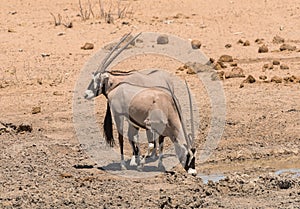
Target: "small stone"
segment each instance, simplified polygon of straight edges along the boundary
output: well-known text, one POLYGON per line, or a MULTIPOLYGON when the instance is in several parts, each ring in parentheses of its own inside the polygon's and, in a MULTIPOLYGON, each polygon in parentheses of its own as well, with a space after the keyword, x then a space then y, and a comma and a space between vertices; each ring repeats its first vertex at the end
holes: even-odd
POLYGON ((273 41, 271 41, 275 44, 285 43, 283 42, 286 40, 283 40, 285 39, 279 36, 277 34, 274 38, 273 36, 273 41))
POLYGON ((56 35, 61 36, 65 35, 65 32, 60 32, 56 35))
POLYGON ((220 64, 218 63, 214 64, 214 67, 213 68, 218 71, 218 70, 222 70, 222 68, 220 64))
POLYGON ((162 35, 158 36, 157 40, 157 44, 168 44, 169 42, 168 36, 166 35, 162 35))
POLYGON ((267 78, 267 76, 263 75, 261 75, 260 74, 259 79, 264 80, 268 79, 267 78))
POLYGON ((269 64, 267 63, 266 62, 263 66, 263 68, 267 69, 268 67, 269 69, 269 64))
POLYGON ((222 67, 220 68, 227 68, 227 66, 221 61, 216 62, 222 67))
POLYGON ((51 55, 48 53, 41 53, 41 56, 44 57, 49 57, 51 55))
POLYGON ((289 51, 295 51, 296 50, 296 46, 293 46, 289 44, 285 44, 285 43, 280 46, 280 51, 288 50, 289 51))
POLYGON ((243 46, 250 46, 250 41, 246 40, 243 44, 243 46))
POLYGON ((244 44, 244 41, 240 39, 239 39, 237 43, 240 44, 244 44))
POLYGON ((232 62, 230 65, 230 66, 235 67, 237 66, 237 62, 232 62))
POLYGON ((225 78, 227 79, 232 78, 245 77, 245 76, 243 71, 244 70, 239 67, 234 67, 230 72, 226 72, 225 74, 225 78))
POLYGON ((43 82, 42 78, 37 78, 37 82, 40 86, 41 84, 42 86, 43 82))
POLYGON ((280 61, 278 60, 273 60, 273 65, 280 65, 280 61))
POLYGON ((225 75, 224 71, 221 71, 217 72, 217 74, 220 80, 224 80, 224 73, 225 75))
POLYGON ((264 39, 257 38, 255 41, 255 43, 260 44, 262 44, 264 40, 264 39))
POLYGON ((8 32, 11 33, 15 33, 17 32, 13 29, 8 29, 8 32))
POLYGON ((263 45, 259 47, 258 52, 259 53, 267 53, 268 52, 268 48, 264 43, 263 45))
POLYGON ((195 74, 197 73, 193 70, 195 69, 193 69, 189 67, 188 66, 186 73, 189 74, 195 74))
POLYGON ((219 59, 219 61, 224 62, 233 62, 233 60, 232 56, 228 55, 222 55, 219 59))
POLYGON ((94 48, 94 45, 92 43, 88 43, 88 42, 84 44, 85 45, 81 47, 81 49, 86 50, 90 50, 94 48))
POLYGON ((192 40, 191 43, 193 49, 200 49, 201 45, 201 42, 198 40, 192 40))
POLYGON ((240 86, 240 88, 243 88, 244 87, 244 83, 241 83, 240 86))
POLYGON ((233 46, 231 44, 227 44, 226 43, 225 48, 231 48, 233 46))
POLYGON ((289 66, 285 64, 281 64, 280 67, 280 69, 284 70, 288 70, 289 68, 289 66))
POLYGON ((242 82, 247 83, 252 83, 256 82, 256 79, 251 75, 250 75, 242 82))
POLYGON ((282 83, 282 78, 278 76, 274 76, 271 78, 271 82, 280 83, 282 83))
POLYGON ((36 114, 41 112, 41 107, 39 106, 35 107, 33 107, 32 110, 32 114, 36 114))
POLYGON ((63 178, 69 178, 73 177, 73 175, 69 173, 62 173, 59 175, 63 178))

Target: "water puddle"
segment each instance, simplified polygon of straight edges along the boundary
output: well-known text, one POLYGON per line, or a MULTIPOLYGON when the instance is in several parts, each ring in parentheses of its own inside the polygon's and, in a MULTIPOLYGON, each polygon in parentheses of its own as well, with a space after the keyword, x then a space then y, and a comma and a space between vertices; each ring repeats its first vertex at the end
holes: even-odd
POLYGON ((279 175, 287 173, 290 174, 292 174, 292 178, 296 178, 300 177, 300 169, 292 168, 290 169, 283 169, 275 171, 275 175, 279 175))
POLYGON ((228 174, 232 174, 236 172, 246 173, 250 173, 254 174, 258 176, 263 173, 273 173, 276 175, 286 174, 290 174, 292 178, 300 178, 300 163, 299 156, 292 157, 283 159, 268 159, 250 160, 241 162, 227 163, 205 164, 201 165, 201 169, 206 173, 198 173, 197 177, 201 178, 206 185, 210 181, 214 182, 218 182, 221 180, 225 179, 228 174))
POLYGON ((217 182, 226 178, 227 177, 222 174, 210 174, 208 175, 201 173, 196 175, 198 176, 196 177, 200 177, 205 185, 206 183, 207 185, 208 181, 217 182))

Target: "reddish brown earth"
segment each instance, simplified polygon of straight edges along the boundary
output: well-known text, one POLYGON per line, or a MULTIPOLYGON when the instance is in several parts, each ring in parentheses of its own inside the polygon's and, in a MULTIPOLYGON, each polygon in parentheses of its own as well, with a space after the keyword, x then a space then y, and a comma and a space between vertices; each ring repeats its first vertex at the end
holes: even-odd
MULTIPOLYGON (((157 1, 121 1, 121 8, 126 7, 123 18, 117 18, 117 4, 110 5, 109 1, 103 1, 104 9, 107 13, 110 7, 114 21, 110 24, 100 17, 98 1, 90 0, 94 15, 84 21, 80 16, 78 1, 41 1, 22 0, 18 1, 2 1, 0 9, 0 40, 1 44, 0 89, 0 140, 0 208, 182 208, 300 208, 300 173, 286 172, 278 176, 275 172, 281 169, 300 169, 300 24, 300 4, 298 0, 251 1, 242 0, 230 1, 157 1), (200 178, 187 175, 180 167, 176 167, 173 172, 160 174, 156 177, 133 179, 112 175, 95 167, 91 169, 75 169, 73 165, 93 165, 87 154, 83 152, 75 135, 72 117, 72 98, 75 84, 83 66, 95 52, 108 43, 118 39, 130 30, 134 33, 149 31, 175 35, 185 39, 200 39, 202 51, 217 62, 220 56, 226 54, 231 55, 235 64, 223 62, 227 68, 215 67, 226 74, 236 65, 242 69, 245 76, 226 79, 222 80, 226 98, 226 125, 221 141, 211 157, 204 163, 197 163, 198 172, 206 174, 223 174, 226 178, 217 183, 211 182, 205 185, 200 178), (31 125, 33 129, 30 133, 26 128, 17 132, 9 123, 18 126, 23 123, 31 125), (56 16, 61 15, 63 24, 56 26, 50 12, 56 16), (281 39, 272 40, 276 35, 284 38, 287 50, 283 50, 281 39), (94 44, 94 48, 90 50, 81 49, 86 42, 94 44), (258 48, 263 45, 267 46, 268 52, 258 54, 258 48), (250 74, 255 78, 255 83, 243 82, 250 74), (70 25, 71 21, 73 27, 69 28, 63 25, 70 25)), ((151 56, 138 57, 120 65, 123 69, 138 69, 150 67, 164 68, 173 74, 186 79, 196 97, 198 107, 202 115, 200 132, 195 142, 200 150, 210 123, 210 103, 201 84, 196 75, 176 70, 183 65, 168 58, 151 56)), ((98 118, 101 123, 106 106, 104 98, 97 98, 98 118)), ((83 14, 88 8, 87 1, 82 0, 83 14)))

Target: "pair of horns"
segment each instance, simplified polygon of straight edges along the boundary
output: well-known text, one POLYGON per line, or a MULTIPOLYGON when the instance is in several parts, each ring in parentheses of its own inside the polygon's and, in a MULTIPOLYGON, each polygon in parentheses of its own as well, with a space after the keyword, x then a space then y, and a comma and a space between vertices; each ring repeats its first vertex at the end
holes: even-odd
POLYGON ((109 65, 116 59, 118 55, 128 47, 128 45, 130 45, 141 33, 138 34, 129 41, 120 49, 116 52, 116 51, 121 44, 129 37, 131 33, 127 33, 129 34, 125 34, 120 40, 111 50, 107 56, 106 56, 102 62, 102 63, 99 68, 98 68, 96 72, 105 72, 109 65), (116 53, 113 56, 113 54, 115 51, 116 53))

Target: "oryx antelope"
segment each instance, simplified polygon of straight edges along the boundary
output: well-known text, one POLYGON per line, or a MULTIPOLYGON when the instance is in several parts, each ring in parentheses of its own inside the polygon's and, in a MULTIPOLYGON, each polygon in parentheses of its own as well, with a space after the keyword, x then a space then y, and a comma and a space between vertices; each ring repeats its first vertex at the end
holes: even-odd
MULTIPOLYGON (((93 74, 93 78, 85 93, 85 98, 90 99, 102 94, 107 98, 107 112, 104 121, 104 130, 107 142, 111 145, 113 144, 112 119, 112 114, 119 132, 119 139, 121 155, 121 165, 125 166, 123 152, 123 122, 125 117, 129 122, 128 136, 133 148, 135 155, 139 154, 137 134, 139 128, 143 128, 153 133, 158 133, 160 144, 162 144, 165 136, 169 137, 174 144, 176 153, 180 162, 189 173, 195 173, 195 150, 191 145, 189 136, 186 132, 180 108, 176 98, 173 92, 172 85, 168 77, 161 77, 154 74, 160 71, 153 70, 143 74, 138 72, 118 73, 118 75, 111 72, 107 71, 109 65, 131 42, 135 40, 137 36, 130 41, 123 47, 117 51, 115 55, 111 58, 109 57, 116 51, 119 46, 129 35, 123 37, 120 41, 112 50, 104 60, 99 70, 93 74), (154 85, 155 81, 159 81, 157 85, 154 85)), ((160 147, 160 152, 159 165, 162 165, 162 145, 160 147)))

